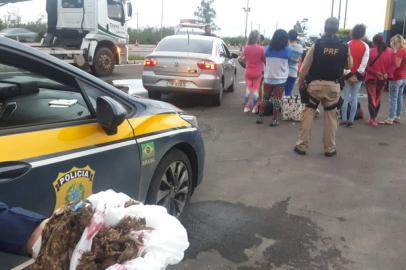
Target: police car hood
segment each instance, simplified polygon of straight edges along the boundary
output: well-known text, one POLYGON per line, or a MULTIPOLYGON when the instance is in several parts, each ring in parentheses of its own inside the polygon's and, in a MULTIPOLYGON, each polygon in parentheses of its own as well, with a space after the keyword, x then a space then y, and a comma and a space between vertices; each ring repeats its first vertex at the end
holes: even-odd
POLYGON ((144 106, 145 106, 147 114, 154 114, 173 113, 178 113, 182 114, 183 110, 171 104, 166 102, 149 99, 144 98, 140 97, 131 97, 134 98, 139 102, 141 101, 144 106))

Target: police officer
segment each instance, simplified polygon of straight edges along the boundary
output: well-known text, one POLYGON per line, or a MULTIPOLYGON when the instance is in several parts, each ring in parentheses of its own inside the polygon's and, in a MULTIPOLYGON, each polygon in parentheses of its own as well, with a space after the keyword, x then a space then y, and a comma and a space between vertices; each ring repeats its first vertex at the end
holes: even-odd
POLYGON ((308 149, 310 140, 312 124, 315 117, 316 111, 320 103, 324 108, 324 144, 325 156, 332 157, 337 154, 335 140, 338 123, 337 110, 337 105, 340 95, 340 88, 339 79, 342 77, 344 69, 350 69, 352 66, 352 59, 347 45, 341 42, 336 35, 339 29, 339 21, 335 18, 328 18, 325 23, 325 33, 321 39, 317 40, 314 46, 309 50, 303 63, 299 78, 299 85, 302 89, 307 82, 308 84, 307 93, 308 97, 308 101, 305 108, 297 142, 294 151, 300 155, 305 155, 308 149))
POLYGON ((18 207, 10 208, 4 203, 0 201, 0 251, 23 255, 32 255, 34 245, 41 235, 47 218, 41 215, 18 207))

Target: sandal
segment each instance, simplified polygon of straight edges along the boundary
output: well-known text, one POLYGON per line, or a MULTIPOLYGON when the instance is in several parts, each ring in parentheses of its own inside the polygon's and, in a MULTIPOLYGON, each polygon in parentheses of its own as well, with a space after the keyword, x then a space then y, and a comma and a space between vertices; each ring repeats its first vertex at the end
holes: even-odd
POLYGON ((395 120, 389 118, 387 119, 384 121, 383 120, 383 124, 388 125, 393 125, 394 121, 395 120))

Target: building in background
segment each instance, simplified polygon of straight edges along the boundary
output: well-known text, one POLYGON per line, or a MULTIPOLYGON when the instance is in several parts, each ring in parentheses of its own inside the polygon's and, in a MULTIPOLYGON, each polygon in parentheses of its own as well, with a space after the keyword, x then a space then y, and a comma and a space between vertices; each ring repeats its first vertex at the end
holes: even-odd
POLYGON ((384 36, 387 42, 393 36, 397 34, 402 34, 404 37, 406 34, 406 0, 387 0, 387 6, 385 23, 385 27, 384 36))

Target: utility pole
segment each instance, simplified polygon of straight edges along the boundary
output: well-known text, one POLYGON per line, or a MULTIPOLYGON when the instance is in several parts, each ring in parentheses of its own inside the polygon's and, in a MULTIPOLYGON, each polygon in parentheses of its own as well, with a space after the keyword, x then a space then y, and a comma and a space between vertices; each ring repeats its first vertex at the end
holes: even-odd
POLYGON ((164 8, 164 0, 161 0, 161 41, 163 37, 163 24, 164 8))
POLYGON ((334 8, 335 0, 332 0, 331 14, 331 17, 335 16, 334 15, 334 8))
POLYGON ((136 21, 137 27, 137 32, 139 29, 139 12, 138 11, 135 13, 137 17, 136 21))
POLYGON ((339 24, 340 26, 341 20, 341 12, 342 4, 342 0, 339 0, 339 12, 338 16, 339 24))
POLYGON ((406 10, 404 14, 403 27, 403 31, 402 35, 405 36, 406 24, 406 10))
POLYGON ((346 0, 345 12, 344 23, 344 29, 346 29, 347 18, 348 6, 348 0, 346 0))
POLYGON ((248 23, 248 17, 249 13, 251 10, 251 8, 249 6, 249 0, 247 0, 247 5, 245 9, 245 7, 243 8, 246 14, 245 32, 245 41, 247 41, 247 37, 248 23))

